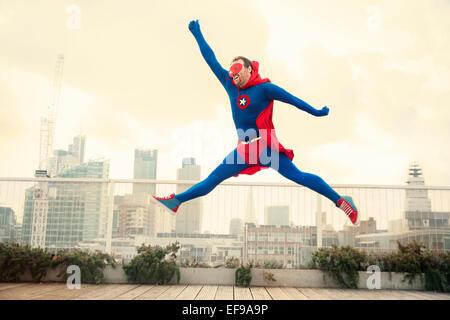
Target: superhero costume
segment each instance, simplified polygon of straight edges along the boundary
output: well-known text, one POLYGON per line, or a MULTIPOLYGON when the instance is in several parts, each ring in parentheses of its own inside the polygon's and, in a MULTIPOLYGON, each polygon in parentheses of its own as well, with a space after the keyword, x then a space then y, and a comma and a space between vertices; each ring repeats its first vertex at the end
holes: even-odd
POLYGON ((313 174, 302 172, 292 162, 294 155, 293 150, 287 149, 279 142, 275 132, 272 120, 273 108, 273 101, 278 100, 292 105, 315 116, 320 116, 328 114, 328 109, 317 110, 302 100, 292 95, 283 89, 271 83, 269 79, 262 79, 259 73, 259 63, 252 60, 252 73, 246 84, 242 87, 237 86, 229 75, 237 71, 242 67, 233 65, 229 72, 222 67, 217 60, 213 51, 207 43, 198 27, 192 29, 190 24, 190 29, 198 44, 203 57, 228 94, 231 106, 233 119, 237 130, 238 138, 237 146, 207 178, 193 186, 184 192, 164 198, 154 198, 165 204, 173 213, 177 210, 180 204, 195 198, 206 195, 225 179, 242 174, 252 175, 262 169, 271 167, 287 178, 299 184, 307 187, 323 195, 329 199, 337 206, 351 206, 346 200, 343 204, 343 199, 321 178, 313 174), (274 159, 278 162, 274 166, 274 159))

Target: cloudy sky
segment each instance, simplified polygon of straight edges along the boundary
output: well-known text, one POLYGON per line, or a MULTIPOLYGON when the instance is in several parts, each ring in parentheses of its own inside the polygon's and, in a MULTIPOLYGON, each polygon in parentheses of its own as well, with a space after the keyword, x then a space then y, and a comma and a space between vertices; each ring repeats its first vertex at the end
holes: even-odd
MULTIPOLYGON (((427 185, 450 185, 450 19, 450 0, 420 1, 256 1, 118 1, 96 0, 71 1, 37 0, 0 0, 0 170, 1 177, 31 177, 38 164, 40 117, 45 115, 52 91, 53 73, 57 55, 61 53, 65 56, 63 79, 54 148, 65 148, 79 132, 87 135, 87 159, 103 157, 111 161, 110 178, 132 178, 134 148, 155 148, 159 150, 158 179, 174 179, 183 157, 195 157, 202 166, 202 178, 206 177, 235 146, 237 138, 226 93, 201 57, 198 47, 188 28, 189 20, 199 19, 202 32, 225 69, 235 55, 243 55, 260 62, 260 74, 318 109, 326 105, 330 108, 330 116, 317 118, 281 102, 275 102, 273 119, 280 141, 295 152, 294 162, 299 169, 320 175, 327 183, 368 184, 405 184, 408 163, 416 161, 423 165, 427 185)), ((270 168, 252 176, 232 178, 236 181, 287 181, 270 168)))

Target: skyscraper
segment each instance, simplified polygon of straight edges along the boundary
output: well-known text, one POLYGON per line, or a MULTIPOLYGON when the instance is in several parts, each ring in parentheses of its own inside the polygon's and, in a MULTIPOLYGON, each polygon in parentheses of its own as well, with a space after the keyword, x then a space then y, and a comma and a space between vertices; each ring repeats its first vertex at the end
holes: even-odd
MULTIPOLYGON (((406 189, 406 202, 405 211, 413 212, 417 211, 424 212, 431 212, 431 201, 428 197, 428 192, 425 188, 423 189, 406 189)), ((409 166, 409 174, 407 184, 416 186, 421 185, 425 185, 424 179, 422 175, 422 169, 418 164, 414 163, 409 166)))
MULTIPOLYGON (((108 208, 108 185, 100 182, 79 183, 75 182, 53 182, 49 179, 48 186, 44 191, 48 194, 42 198, 42 189, 35 186, 26 190, 22 234, 22 240, 24 244, 30 244, 34 246, 49 248, 70 248, 76 243, 105 237, 108 208), (37 211, 45 212, 45 214, 37 215, 37 211), (36 219, 38 215, 42 219, 36 219)), ((109 161, 100 159, 91 161, 70 169, 56 177, 61 178, 81 178, 104 179, 109 177, 109 161)))
POLYGON ((16 216, 14 210, 9 206, 5 204, 0 204, 0 242, 11 242, 16 241, 16 236, 15 232, 16 228, 16 216))
MULTIPOLYGON (((149 149, 135 149, 134 164, 134 170, 133 179, 156 179, 157 167, 157 157, 158 151, 149 149)), ((133 186, 133 194, 140 193, 145 193, 149 195, 153 194, 154 195, 156 191, 156 186, 153 184, 142 184, 134 183, 133 186)))
POLYGON ((50 171, 50 176, 54 177, 63 173, 73 167, 75 167, 81 164, 78 158, 74 156, 68 151, 59 149, 53 151, 53 156, 49 160, 50 171))
POLYGON ((73 143, 69 145, 68 151, 76 158, 78 159, 79 164, 85 163, 84 162, 86 143, 86 136, 84 135, 79 135, 75 137, 74 136, 73 143))
MULTIPOLYGON (((202 225, 202 202, 201 198, 197 198, 184 203, 180 207, 176 215, 176 233, 200 233, 202 225)), ((177 168, 177 180, 201 180, 201 166, 196 165, 195 158, 184 158, 182 161, 182 168, 177 168)), ((176 192, 178 194, 185 191, 193 185, 177 185, 176 192)))
POLYGON ((49 160, 49 170, 50 176, 56 176, 62 174, 66 171, 77 166, 79 166, 84 163, 85 150, 86 146, 86 135, 80 135, 73 138, 73 143, 68 146, 68 150, 53 150, 53 156, 49 160))

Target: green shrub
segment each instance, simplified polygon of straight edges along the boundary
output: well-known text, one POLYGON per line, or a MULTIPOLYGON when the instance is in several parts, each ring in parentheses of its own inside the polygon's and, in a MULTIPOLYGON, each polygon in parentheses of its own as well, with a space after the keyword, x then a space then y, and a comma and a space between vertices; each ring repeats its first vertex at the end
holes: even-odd
POLYGON ((114 262, 110 256, 101 252, 91 253, 79 251, 70 252, 66 250, 61 250, 54 254, 46 250, 38 248, 32 248, 28 245, 22 246, 16 243, 10 244, 0 243, 0 281, 8 282, 13 281, 17 282, 20 281, 20 276, 29 271, 32 277, 32 282, 38 282, 45 276, 50 268, 55 268, 59 266, 64 266, 58 276, 66 280, 69 276, 66 272, 68 265, 76 265, 80 267, 81 275, 81 281, 85 283, 99 283, 103 278, 103 269, 108 263, 114 266, 114 262))
POLYGON ((403 281, 407 281, 410 284, 418 278, 424 283, 426 290, 449 291, 450 287, 449 269, 450 261, 450 252, 442 253, 436 252, 428 249, 422 244, 414 241, 404 245, 397 241, 399 251, 382 255, 383 267, 382 271, 405 273, 403 281))
POLYGON ((445 253, 436 253, 426 252, 424 255, 424 259, 423 266, 425 278, 425 286, 426 290, 441 291, 447 292, 450 291, 450 252, 448 251, 445 253))
POLYGON ((80 269, 82 283, 98 284, 102 282, 104 278, 103 270, 107 265, 116 266, 114 259, 109 255, 98 251, 92 252, 77 250, 71 251, 64 249, 66 250, 59 250, 53 258, 53 266, 62 266, 61 272, 57 275, 65 280, 71 275, 66 272, 69 265, 77 265, 80 269))
POLYGON ((251 268, 253 267, 252 263, 250 263, 245 266, 242 263, 241 265, 237 270, 236 268, 235 277, 235 282, 237 286, 242 286, 249 287, 252 277, 251 272, 251 268))
POLYGON ((123 268, 129 282, 135 283, 156 284, 165 284, 170 282, 176 273, 177 277, 177 283, 179 283, 180 277, 180 271, 175 261, 177 252, 180 247, 178 241, 176 243, 169 245, 164 248, 160 246, 142 245, 138 250, 138 255, 132 259, 128 265, 124 265, 123 268))
POLYGON ((22 246, 16 243, 0 243, 0 281, 5 282, 20 282, 20 276, 29 271, 32 277, 32 282, 39 282, 41 278, 45 277, 48 269, 52 266, 51 253, 48 252, 39 248, 32 248, 28 245, 22 246))
POLYGON ((40 280, 46 276, 47 272, 50 268, 54 268, 54 264, 51 259, 52 255, 51 253, 44 250, 40 248, 29 248, 29 258, 28 267, 31 275, 34 282, 40 282, 40 280))
POLYGON ((450 252, 441 253, 429 250, 422 244, 414 241, 404 245, 397 241, 398 250, 394 252, 382 253, 367 253, 348 246, 346 247, 338 247, 334 245, 330 248, 321 248, 312 254, 312 258, 308 267, 322 270, 339 284, 345 287, 356 288, 359 280, 358 271, 366 271, 368 266, 375 265, 379 267, 381 272, 389 272, 390 276, 392 272, 404 274, 403 282, 408 281, 409 285, 418 278, 424 283, 425 289, 428 290, 449 292, 450 288, 450 252))
POLYGON ((324 277, 329 276, 330 277, 343 287, 350 288, 357 288, 359 280, 359 276, 358 272, 360 269, 360 265, 367 259, 365 254, 350 246, 337 247, 334 243, 331 248, 321 248, 312 254, 311 265, 312 268, 317 268, 325 272, 324 277))

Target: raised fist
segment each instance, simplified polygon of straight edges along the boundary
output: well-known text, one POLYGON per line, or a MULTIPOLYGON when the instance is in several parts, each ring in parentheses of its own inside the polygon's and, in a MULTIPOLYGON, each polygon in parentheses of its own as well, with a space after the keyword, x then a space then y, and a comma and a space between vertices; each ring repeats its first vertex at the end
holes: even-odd
POLYGON ((189 29, 192 33, 199 32, 200 30, 200 26, 198 20, 192 20, 189 24, 189 29))

